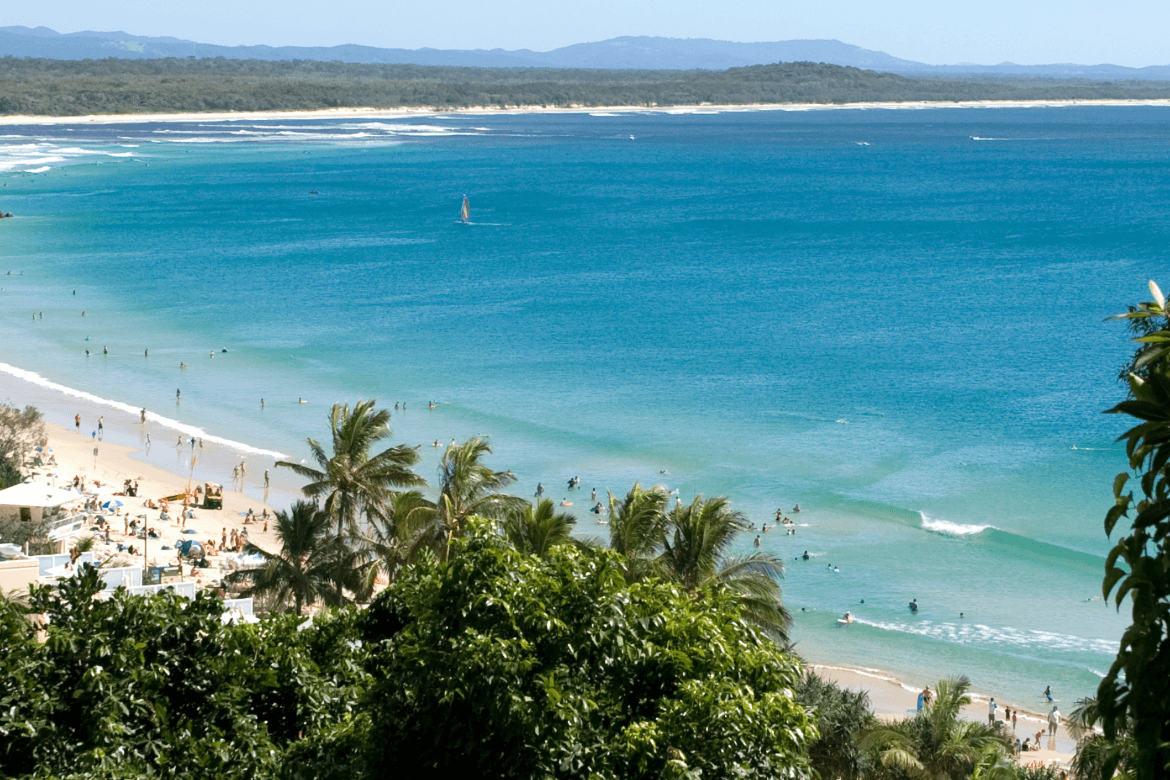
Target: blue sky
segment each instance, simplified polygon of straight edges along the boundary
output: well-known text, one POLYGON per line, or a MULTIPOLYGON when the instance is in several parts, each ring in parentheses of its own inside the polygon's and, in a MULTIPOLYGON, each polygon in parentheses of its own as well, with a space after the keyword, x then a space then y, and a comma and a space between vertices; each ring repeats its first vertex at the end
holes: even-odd
POLYGON ((64 33, 88 29, 125 31, 142 35, 167 35, 218 44, 329 45, 348 43, 407 48, 526 48, 541 50, 624 35, 647 35, 751 41, 831 38, 913 60, 936 64, 968 62, 991 64, 1008 60, 1023 64, 1065 63, 1139 65, 1170 64, 1170 49, 1164 41, 1170 26, 1170 3, 1166 0, 894 0, 718 0, 588 0, 574 3, 531 0, 212 0, 178 3, 151 0, 43 0, 6 7, 0 25, 46 26, 64 33))

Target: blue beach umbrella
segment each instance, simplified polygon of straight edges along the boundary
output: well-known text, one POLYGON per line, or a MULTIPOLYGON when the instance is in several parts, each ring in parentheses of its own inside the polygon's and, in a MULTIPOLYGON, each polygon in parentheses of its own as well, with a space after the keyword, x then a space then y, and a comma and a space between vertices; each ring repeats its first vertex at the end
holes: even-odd
POLYGON ((113 509, 124 505, 122 501, 117 499, 110 499, 100 505, 106 509, 113 509))

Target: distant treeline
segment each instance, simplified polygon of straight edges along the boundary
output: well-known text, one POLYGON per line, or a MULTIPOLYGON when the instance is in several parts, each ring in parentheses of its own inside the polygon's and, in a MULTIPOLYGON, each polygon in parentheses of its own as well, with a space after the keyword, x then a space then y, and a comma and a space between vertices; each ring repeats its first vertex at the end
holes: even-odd
POLYGON ((471 107, 663 106, 707 104, 749 104, 1004 100, 1061 100, 1170 98, 1170 86, 1155 86, 1148 82, 1097 82, 1048 80, 1012 81, 911 78, 848 67, 803 62, 735 68, 724 71, 641 71, 520 68, 510 69, 357 64, 311 61, 277 61, 177 58, 150 60, 105 59, 77 61, 0 57, 0 114, 52 115, 119 114, 173 112, 304 110, 344 107, 434 107, 441 110, 471 107))

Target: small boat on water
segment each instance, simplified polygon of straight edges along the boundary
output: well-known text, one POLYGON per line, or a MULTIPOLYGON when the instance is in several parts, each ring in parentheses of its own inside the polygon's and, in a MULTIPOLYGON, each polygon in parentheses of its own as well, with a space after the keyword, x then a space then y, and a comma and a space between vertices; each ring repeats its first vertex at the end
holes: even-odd
POLYGON ((468 197, 464 194, 460 214, 460 222, 463 224, 470 224, 470 206, 468 197))

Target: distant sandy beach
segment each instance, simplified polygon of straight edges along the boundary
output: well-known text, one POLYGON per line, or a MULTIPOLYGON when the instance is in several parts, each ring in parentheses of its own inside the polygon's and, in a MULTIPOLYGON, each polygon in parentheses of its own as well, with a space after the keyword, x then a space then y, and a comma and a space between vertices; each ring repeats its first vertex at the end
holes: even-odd
POLYGON ((498 108, 485 106, 459 109, 441 108, 339 108, 303 111, 280 111, 132 114, 72 116, 42 116, 16 115, 0 117, 0 126, 95 124, 118 124, 164 122, 206 122, 318 119, 378 120, 461 115, 540 114, 581 113, 589 114, 648 113, 682 114, 713 112, 767 111, 866 110, 899 110, 945 108, 1053 108, 1107 106, 1141 106, 1170 107, 1170 98, 1136 100, 941 101, 877 102, 834 104, 801 103, 779 104, 696 105, 651 107, 641 106, 580 106, 547 108, 538 106, 498 108))

